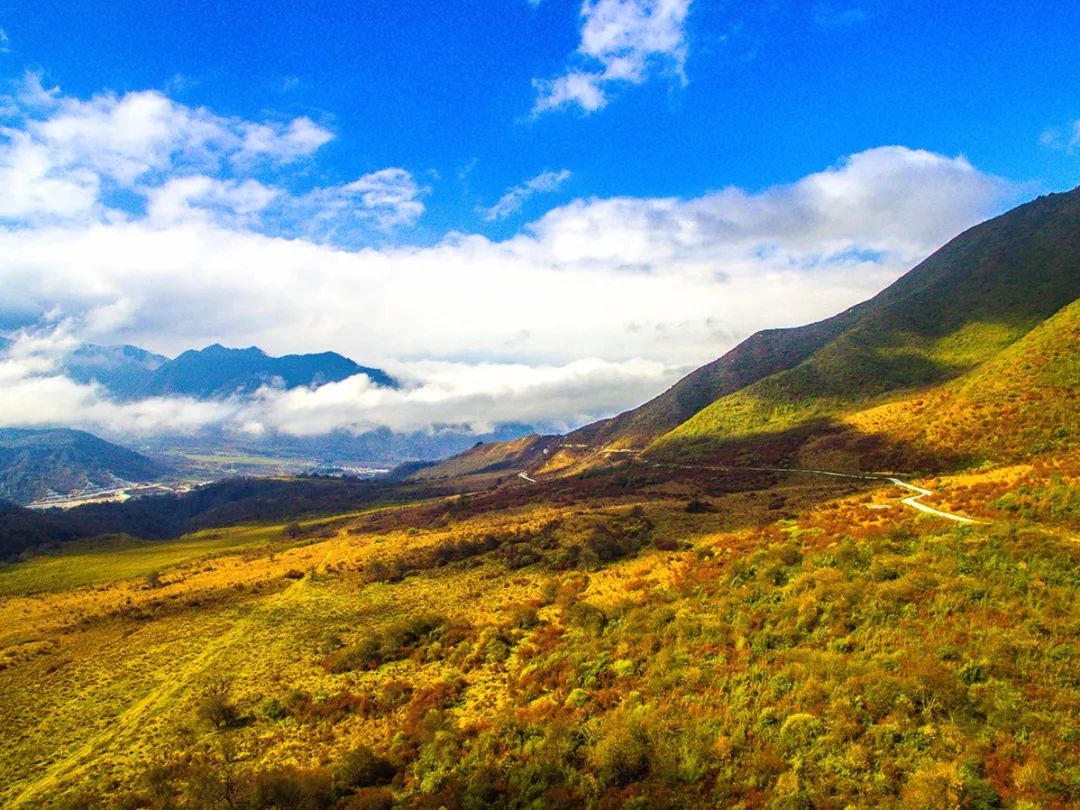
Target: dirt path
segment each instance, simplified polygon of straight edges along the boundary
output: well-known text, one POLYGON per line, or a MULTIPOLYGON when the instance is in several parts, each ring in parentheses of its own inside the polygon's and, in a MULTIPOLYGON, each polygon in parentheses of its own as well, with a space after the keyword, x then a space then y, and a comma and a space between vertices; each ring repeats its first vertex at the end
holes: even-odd
MULTIPOLYGON (((122 712, 107 729, 91 737, 77 750, 51 765, 19 793, 7 806, 11 808, 31 806, 46 791, 55 788, 68 779, 79 774, 110 750, 130 740, 148 717, 171 702, 209 669, 214 659, 242 637, 254 619, 300 596, 309 584, 306 578, 294 582, 282 591, 264 599, 236 622, 227 632, 216 638, 194 657, 178 669, 170 672, 162 684, 122 712)), ((324 569, 335 549, 331 546, 317 568, 324 569)))
MULTIPOLYGON (((797 468, 759 467, 740 467, 680 464, 653 462, 644 462, 656 467, 665 467, 692 470, 709 470, 721 472, 742 471, 797 473, 863 480, 887 481, 918 494, 902 499, 901 503, 916 510, 944 519, 965 524, 979 524, 984 522, 936 509, 920 502, 921 498, 934 495, 933 491, 905 482, 898 478, 880 475, 846 473, 833 471, 797 468)), ((538 482, 523 471, 517 476, 534 484, 538 482)), ((611 451, 638 455, 640 451, 627 450, 611 451)))

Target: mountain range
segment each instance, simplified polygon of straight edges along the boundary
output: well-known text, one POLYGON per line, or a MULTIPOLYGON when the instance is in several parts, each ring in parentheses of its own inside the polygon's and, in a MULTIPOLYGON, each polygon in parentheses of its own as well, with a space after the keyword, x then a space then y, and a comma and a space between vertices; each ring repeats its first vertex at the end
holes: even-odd
POLYGON ((247 395, 264 386, 284 388, 315 387, 363 374, 375 385, 396 388, 398 382, 383 370, 362 366, 337 353, 299 354, 271 357, 257 347, 238 349, 215 344, 200 350, 187 350, 173 360, 134 346, 111 346, 83 345, 66 358, 62 368, 66 376, 80 383, 96 381, 119 399, 128 400, 159 396, 184 396, 200 399, 223 399, 235 395, 247 395))
MULTIPOLYGON (((337 433, 309 439, 274 438, 278 452, 327 459, 363 458, 391 465, 405 458, 431 459, 461 454, 414 473, 418 481, 482 474, 560 476, 638 456, 664 462, 692 459, 727 464, 767 464, 853 470, 938 470, 1077 447, 1080 333, 1080 190, 1042 197, 962 233, 874 298, 815 324, 759 332, 640 407, 560 436, 528 436, 529 426, 512 425, 484 438, 447 430, 436 436, 404 436, 384 430, 358 436, 337 433)), ((174 394, 210 398, 249 393, 261 385, 314 386, 363 372, 378 385, 397 385, 391 376, 331 353, 273 358, 257 349, 229 349, 215 345, 170 360, 134 347, 85 346, 71 355, 65 373, 80 381, 96 380, 122 397, 174 394)), ((123 478, 134 468, 101 464, 51 478, 29 468, 25 448, 7 474, 6 496, 22 501, 70 481, 77 488, 104 470, 123 478)), ((47 459, 72 459, 69 442, 48 450, 47 459)), ((186 448, 191 453, 225 437, 211 435, 186 448)), ((46 439, 24 437, 20 441, 42 447, 46 439)), ((112 460, 127 452, 118 447, 105 454, 112 460)), ((257 446, 235 446, 235 452, 259 451, 257 446)))

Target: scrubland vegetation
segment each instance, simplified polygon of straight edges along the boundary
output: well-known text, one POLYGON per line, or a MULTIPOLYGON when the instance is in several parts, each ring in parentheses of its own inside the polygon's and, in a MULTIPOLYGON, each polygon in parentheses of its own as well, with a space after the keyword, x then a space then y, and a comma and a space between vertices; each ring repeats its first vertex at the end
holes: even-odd
POLYGON ((57 568, 64 556, 37 558, 5 569, 0 607, 0 719, 9 733, 0 749, 0 801, 6 806, 194 808, 447 807, 849 807, 1066 808, 1080 803, 1080 677, 1077 616, 1080 458, 1068 454, 1046 461, 929 480, 940 504, 993 522, 966 528, 915 514, 888 485, 825 478, 662 471, 636 464, 537 485, 514 479, 492 490, 366 512, 337 522, 218 530, 160 544, 152 568, 121 565, 134 548, 107 544, 70 556, 72 568, 102 572, 86 580, 57 568))

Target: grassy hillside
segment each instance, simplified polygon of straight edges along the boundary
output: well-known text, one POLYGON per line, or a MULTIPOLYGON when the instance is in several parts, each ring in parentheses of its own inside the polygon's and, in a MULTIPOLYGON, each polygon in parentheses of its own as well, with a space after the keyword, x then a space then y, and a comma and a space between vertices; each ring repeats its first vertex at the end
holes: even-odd
POLYGON ((135 482, 154 481, 163 474, 165 468, 145 456, 82 431, 62 429, 50 430, 32 430, 0 428, 0 497, 26 504, 55 492, 63 494, 78 491, 88 486, 106 486, 116 479, 135 482))
MULTIPOLYGON (((142 532, 202 530, 154 544, 125 537, 78 543, 0 567, 0 806, 13 807, 265 810, 352 808, 631 808, 1063 810, 1080 806, 1080 451, 1078 444, 1080 195, 1041 199, 960 237, 880 296, 841 316, 842 328, 799 360, 808 343, 785 332, 761 356, 794 365, 718 400, 658 444, 655 456, 615 452, 604 467, 522 480, 516 473, 546 465, 563 439, 533 436, 514 443, 482 445, 405 483, 329 481, 226 482, 185 497, 81 510, 81 517, 142 532), (913 480, 928 515, 912 506, 909 489, 880 478, 855 478, 801 470, 731 469, 695 461, 689 449, 715 454, 726 443, 745 455, 771 453, 826 468, 951 457, 969 462, 966 471, 913 480), (658 462, 660 451, 679 451, 678 463, 658 462)), ((733 359, 713 380, 753 372, 733 359)))
POLYGON ((895 392, 928 387, 962 375, 998 353, 1080 295, 1080 191, 1041 198, 962 234, 878 296, 862 306, 855 324, 793 368, 770 376, 717 400, 655 443, 653 450, 668 453, 705 450, 717 443, 789 430, 817 419, 835 418, 895 392))
POLYGON ((903 508, 893 487, 810 476, 732 476, 689 470, 676 474, 630 464, 585 478, 496 489, 481 495, 368 512, 297 541, 239 529, 152 547, 104 547, 12 566, 0 574, 0 719, 8 733, 0 750, 0 803, 13 807, 448 807, 1068 807, 1080 802, 1080 694, 1075 620, 1080 549, 1067 535, 1080 525, 1080 513, 1056 514, 1032 498, 1017 512, 1005 500, 1019 480, 1030 493, 1053 478, 1080 484, 1080 466, 1014 470, 991 482, 944 479, 932 484, 955 501, 969 500, 997 525, 958 528, 903 508), (86 588, 69 576, 83 569, 114 572, 86 588), (149 552, 159 567, 148 573, 136 561, 149 552))
POLYGON ((973 461, 1020 461, 1039 455, 1080 449, 1080 299, 965 376, 929 391, 845 416, 843 421, 862 434, 877 435, 928 451, 943 450, 971 455, 973 461))

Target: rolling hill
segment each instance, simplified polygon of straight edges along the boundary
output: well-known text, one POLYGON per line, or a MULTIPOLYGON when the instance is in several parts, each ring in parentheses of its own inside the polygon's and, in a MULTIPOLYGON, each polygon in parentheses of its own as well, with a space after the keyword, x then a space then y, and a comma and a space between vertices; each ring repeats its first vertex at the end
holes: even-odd
POLYGON ((28 503, 54 493, 71 493, 89 486, 105 486, 118 479, 131 482, 154 481, 164 473, 163 467, 145 456, 82 431, 65 429, 37 430, 0 428, 0 497, 20 503, 28 503))

